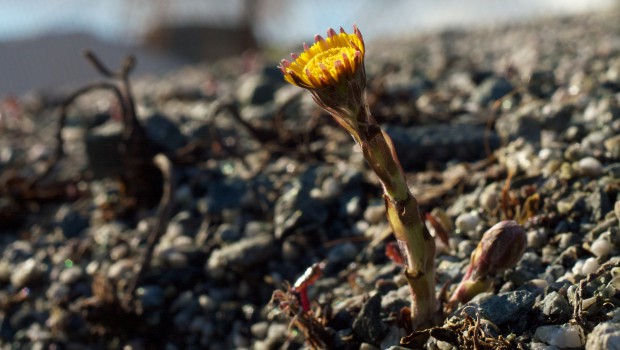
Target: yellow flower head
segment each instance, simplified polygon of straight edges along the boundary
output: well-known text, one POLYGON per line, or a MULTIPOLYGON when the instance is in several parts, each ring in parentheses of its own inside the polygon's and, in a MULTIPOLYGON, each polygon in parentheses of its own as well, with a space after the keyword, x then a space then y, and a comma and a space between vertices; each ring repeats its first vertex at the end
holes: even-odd
POLYGON ((343 81, 352 80, 357 71, 363 70, 364 44, 362 34, 354 24, 354 34, 348 34, 340 27, 340 34, 330 28, 327 33, 328 38, 325 39, 319 35, 315 35, 315 42, 311 47, 304 43, 304 51, 299 55, 291 54, 293 61, 282 60, 279 67, 283 73, 286 81, 294 85, 308 89, 316 89, 333 86, 343 81))

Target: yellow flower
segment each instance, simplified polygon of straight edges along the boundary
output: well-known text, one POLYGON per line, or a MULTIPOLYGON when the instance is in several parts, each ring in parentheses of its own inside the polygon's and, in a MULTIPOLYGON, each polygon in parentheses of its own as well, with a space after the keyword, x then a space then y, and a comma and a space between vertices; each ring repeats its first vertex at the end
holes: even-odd
POLYGON ((318 89, 333 86, 341 82, 352 80, 358 71, 363 71, 364 43, 362 35, 358 28, 354 26, 354 34, 348 34, 340 27, 340 34, 330 28, 327 33, 328 38, 325 39, 319 35, 315 35, 315 43, 310 47, 304 43, 304 51, 299 56, 291 54, 293 61, 282 60, 279 67, 282 71, 287 82, 308 89, 318 89))

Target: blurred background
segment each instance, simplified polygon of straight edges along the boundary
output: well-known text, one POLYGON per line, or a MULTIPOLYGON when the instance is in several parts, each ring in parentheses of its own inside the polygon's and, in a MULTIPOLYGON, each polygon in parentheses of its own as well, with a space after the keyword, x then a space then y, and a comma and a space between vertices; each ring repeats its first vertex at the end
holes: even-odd
POLYGON ((97 75, 82 57, 81 51, 86 48, 93 49, 102 60, 114 68, 127 53, 133 53, 139 59, 136 74, 160 74, 186 65, 217 60, 229 56, 238 56, 247 51, 299 50, 303 41, 310 42, 315 33, 324 33, 327 28, 342 26, 349 31, 354 22, 362 28, 367 41, 387 37, 410 37, 434 30, 467 28, 536 18, 606 10, 617 4, 617 0, 515 0, 508 2, 492 0, 437 0, 433 1, 395 0, 381 2, 368 0, 109 0, 96 2, 80 0, 0 0, 0 97, 23 94, 32 90, 47 90, 73 86, 97 79, 97 75))

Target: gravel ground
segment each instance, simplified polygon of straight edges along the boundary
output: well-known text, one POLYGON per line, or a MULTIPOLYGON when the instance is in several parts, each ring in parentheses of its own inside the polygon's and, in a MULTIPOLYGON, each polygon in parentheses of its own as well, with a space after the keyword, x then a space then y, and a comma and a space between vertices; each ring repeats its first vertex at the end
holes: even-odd
MULTIPOLYGON (((93 92, 76 100, 69 108, 62 133, 64 155, 47 176, 40 176, 53 158, 60 99, 33 94, 0 102, 0 245, 0 344, 1 348, 64 349, 308 349, 307 339, 341 349, 400 349, 399 340, 409 334, 402 308, 408 306, 409 292, 400 268, 384 254, 391 239, 377 179, 371 174, 354 142, 314 105, 309 94, 285 84, 274 63, 249 56, 212 65, 190 67, 166 76, 132 81, 138 113, 145 135, 132 134, 139 148, 128 147, 120 104, 108 93, 93 92), (308 267, 322 261, 322 275, 307 289, 315 316, 286 316, 299 302, 287 289, 308 267), (163 175, 149 162, 158 153, 173 161, 163 175), (118 152, 120 143, 138 153, 118 152), (280 290, 278 302, 269 302, 275 290, 280 290), (161 192, 171 191, 158 207, 161 192)), ((422 211, 443 218, 450 244, 437 243, 437 291, 443 301, 456 287, 483 232, 504 218, 521 222, 527 234, 527 250, 518 265, 495 277, 495 289, 444 315, 438 327, 412 336, 427 349, 473 348, 556 349, 562 348, 613 349, 620 348, 620 227, 620 29, 617 12, 468 31, 449 31, 408 40, 367 44, 368 93, 372 112, 391 135, 422 211)))

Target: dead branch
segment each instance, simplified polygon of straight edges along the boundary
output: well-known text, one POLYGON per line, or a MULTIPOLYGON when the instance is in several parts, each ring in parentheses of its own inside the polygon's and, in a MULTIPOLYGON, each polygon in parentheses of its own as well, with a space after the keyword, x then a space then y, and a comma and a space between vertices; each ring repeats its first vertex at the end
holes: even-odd
POLYGON ((125 295, 124 303, 126 308, 130 306, 135 294, 136 289, 150 266, 154 250, 161 236, 166 232, 173 207, 172 195, 175 190, 175 184, 173 176, 173 169, 171 161, 163 154, 157 154, 152 162, 160 169, 163 176, 163 192, 157 214, 158 220, 157 224, 147 238, 147 245, 145 253, 140 261, 138 271, 130 283, 125 295))

